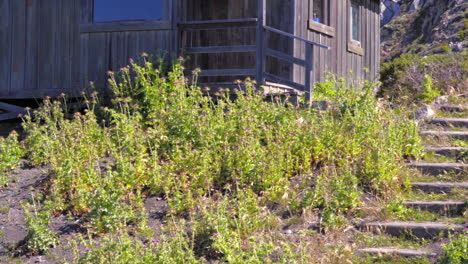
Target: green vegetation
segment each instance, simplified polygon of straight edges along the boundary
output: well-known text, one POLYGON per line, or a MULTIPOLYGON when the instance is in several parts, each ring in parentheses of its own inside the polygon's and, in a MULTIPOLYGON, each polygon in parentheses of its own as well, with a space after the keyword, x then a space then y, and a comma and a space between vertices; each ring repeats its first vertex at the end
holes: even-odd
MULTIPOLYGON (((24 117, 26 157, 33 166, 48 165, 50 170, 41 210, 29 216, 30 235, 28 241, 32 252, 41 252, 57 243, 47 227, 50 214, 66 214, 83 219, 88 235, 74 239, 76 263, 126 263, 130 258, 137 263, 202 263, 206 260, 234 263, 307 263, 317 261, 317 256, 310 250, 310 237, 304 234, 291 238, 281 232, 282 218, 286 215, 297 218, 317 214, 322 232, 343 228, 350 217, 357 213, 361 195, 366 192, 385 200, 391 198, 404 187, 404 158, 420 157, 423 152, 415 123, 375 99, 373 85, 366 83, 363 88, 348 87, 343 80, 329 79, 317 96, 333 102, 333 108, 326 112, 298 107, 281 99, 268 104, 264 95, 254 88, 255 83, 248 81, 234 92, 237 98, 232 100, 228 89, 221 90, 213 97, 205 96, 198 87, 188 85, 179 60, 168 73, 145 60, 141 65, 133 62, 118 73, 110 73, 110 84, 113 94, 110 106, 104 106, 97 93, 85 94, 85 111, 70 114, 65 110, 65 98, 46 99, 33 116, 24 117), (155 232, 148 227, 149 218, 144 205, 146 197, 157 196, 167 202, 168 210, 160 239, 154 240, 155 232)), ((350 249, 322 247, 324 262, 341 263, 343 256, 351 260, 350 249)))
POLYGON ((446 264, 458 264, 467 263, 468 261, 468 233, 466 230, 464 234, 460 234, 457 238, 453 238, 450 244, 443 246, 443 248, 445 251, 445 255, 441 263, 446 264))
POLYGON ((6 174, 13 169, 21 164, 20 160, 23 156, 24 152, 23 148, 19 145, 18 140, 18 135, 15 131, 8 136, 10 137, 4 138, 0 137, 0 188, 8 185, 10 181, 6 174))
POLYGON ((411 104, 418 101, 430 102, 441 94, 456 96, 465 93, 466 85, 466 80, 468 77, 468 54, 465 50, 462 54, 449 52, 445 54, 439 54, 426 56, 410 53, 404 54, 390 62, 383 63, 381 69, 381 78, 382 86, 378 95, 399 104, 411 104))

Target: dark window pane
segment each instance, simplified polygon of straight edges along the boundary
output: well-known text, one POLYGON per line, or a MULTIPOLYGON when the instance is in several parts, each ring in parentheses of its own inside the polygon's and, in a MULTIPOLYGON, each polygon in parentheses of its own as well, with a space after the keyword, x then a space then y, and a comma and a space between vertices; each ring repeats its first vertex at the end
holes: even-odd
POLYGON ((135 1, 129 0, 94 0, 94 21, 97 22, 113 21, 134 20, 162 20, 164 17, 165 5, 166 0, 139 0, 135 1))
POLYGON ((313 4, 313 11, 312 17, 313 15, 313 20, 320 23, 324 23, 325 25, 324 9, 323 0, 312 0, 313 4))
POLYGON ((355 4, 352 4, 351 9, 351 36, 352 40, 359 41, 360 41, 360 21, 359 6, 355 4))

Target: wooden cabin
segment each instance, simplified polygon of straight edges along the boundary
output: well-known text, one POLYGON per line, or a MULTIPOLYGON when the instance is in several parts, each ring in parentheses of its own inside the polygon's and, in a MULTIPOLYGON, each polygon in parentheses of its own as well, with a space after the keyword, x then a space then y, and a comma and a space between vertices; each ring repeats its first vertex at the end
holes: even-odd
POLYGON ((76 95, 92 81, 99 87, 106 87, 107 70, 117 70, 128 63, 128 59, 137 56, 143 52, 154 53, 165 51, 172 55, 180 55, 189 57, 187 68, 201 68, 201 83, 222 86, 250 76, 263 84, 282 86, 309 93, 314 83, 323 79, 328 72, 361 80, 374 78, 379 69, 380 25, 380 1, 376 0, 140 0, 136 1, 122 0, 0 0, 0 100, 38 98, 48 95, 53 96, 63 93, 76 95))

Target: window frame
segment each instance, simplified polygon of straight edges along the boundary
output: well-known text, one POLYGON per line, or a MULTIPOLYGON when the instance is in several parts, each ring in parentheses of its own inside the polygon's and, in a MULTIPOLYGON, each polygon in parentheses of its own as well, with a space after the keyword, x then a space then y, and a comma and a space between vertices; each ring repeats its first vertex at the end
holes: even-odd
POLYGON ((308 29, 313 31, 327 35, 331 37, 335 37, 336 36, 336 32, 335 28, 332 24, 331 14, 330 14, 334 7, 334 1, 336 0, 309 0, 309 10, 308 29), (314 8, 314 1, 321 1, 323 2, 322 6, 323 10, 322 10, 324 18, 324 22, 320 22, 314 21, 313 17, 314 11, 313 6, 314 8))
POLYGON ((362 18, 363 20, 362 12, 362 8, 363 8, 361 0, 348 0, 347 9, 346 14, 347 12, 347 35, 348 43, 347 48, 348 52, 350 52, 361 56, 365 56, 365 51, 362 46, 362 38, 363 34, 362 27, 362 18), (353 19, 352 14, 354 5, 358 7, 358 30, 359 40, 355 40, 352 35, 353 33, 353 19))
POLYGON ((80 24, 80 33, 88 33, 111 32, 117 32, 140 31, 148 31, 169 30, 173 30, 173 13, 174 1, 170 0, 165 0, 165 14, 162 20, 151 19, 145 20, 138 20, 140 19, 130 20, 111 21, 95 22, 94 19, 94 1, 87 0, 91 2, 89 9, 89 15, 87 19, 80 24))

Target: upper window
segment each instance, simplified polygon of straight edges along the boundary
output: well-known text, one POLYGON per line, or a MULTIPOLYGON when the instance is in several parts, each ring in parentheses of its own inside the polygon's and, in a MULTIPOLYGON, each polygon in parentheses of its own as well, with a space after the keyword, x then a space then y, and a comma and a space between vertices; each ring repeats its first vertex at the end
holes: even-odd
POLYGON ((310 17, 308 23, 308 28, 313 31, 327 35, 331 37, 335 37, 335 30, 331 22, 330 16, 332 9, 331 4, 331 0, 309 0, 309 15, 310 17))
POLYGON ((359 5, 355 3, 351 3, 350 14, 350 34, 351 40, 357 42, 361 42, 361 36, 360 38, 361 33, 360 24, 360 16, 359 5))
POLYGON ((166 8, 166 0, 140 0, 136 1, 126 0, 94 0, 94 22, 122 21, 129 20, 163 20, 166 8))
POLYGON ((329 15, 328 17, 329 11, 329 3, 328 5, 329 0, 311 0, 312 4, 311 5, 312 21, 324 24, 329 25, 329 15))

